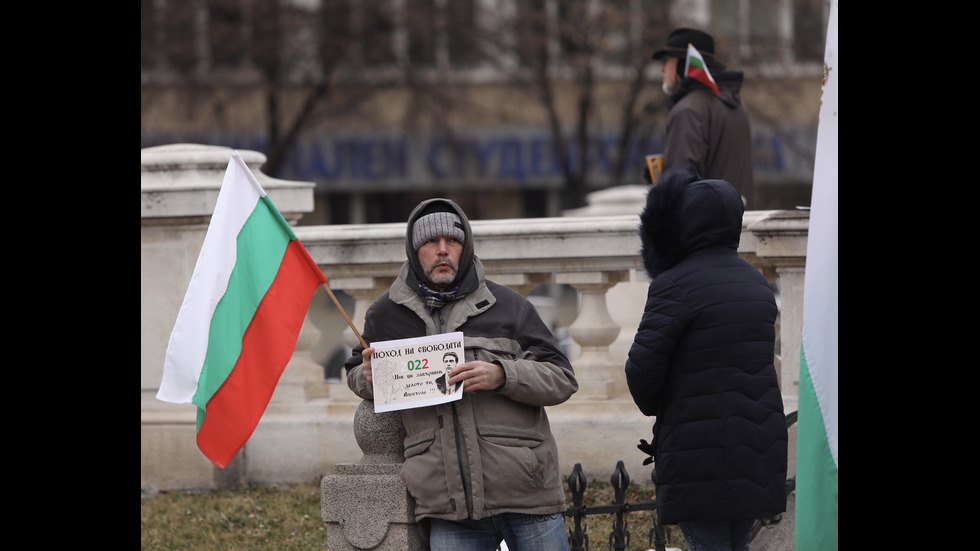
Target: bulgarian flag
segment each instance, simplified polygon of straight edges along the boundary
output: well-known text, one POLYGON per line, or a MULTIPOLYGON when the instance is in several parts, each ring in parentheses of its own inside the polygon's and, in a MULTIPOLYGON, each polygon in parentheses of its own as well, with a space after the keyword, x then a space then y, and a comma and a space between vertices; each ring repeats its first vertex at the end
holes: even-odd
POLYGON ((796 550, 801 551, 838 550, 838 474, 839 470, 838 339, 838 123, 837 0, 832 3, 825 61, 825 80, 819 121, 806 262, 799 398, 796 488, 796 550))
POLYGON ((203 455, 223 469, 249 439, 267 406, 280 377, 292 355, 314 291, 327 280, 236 151, 228 164, 206 236, 168 344, 158 400, 176 403, 194 403, 197 407, 197 444, 203 455))
POLYGON ((711 75, 703 58, 698 50, 690 43, 688 47, 684 74, 689 77, 703 84, 711 89, 720 97, 720 91, 715 81, 711 75))

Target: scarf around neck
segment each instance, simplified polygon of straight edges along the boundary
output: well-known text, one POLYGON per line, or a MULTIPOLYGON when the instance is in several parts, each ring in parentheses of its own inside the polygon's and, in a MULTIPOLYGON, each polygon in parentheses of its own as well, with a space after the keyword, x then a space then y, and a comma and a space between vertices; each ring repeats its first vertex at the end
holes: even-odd
POLYGON ((459 284, 446 291, 440 291, 432 289, 420 281, 418 284, 420 294, 430 313, 433 313, 441 308, 446 304, 454 300, 459 289, 459 284))

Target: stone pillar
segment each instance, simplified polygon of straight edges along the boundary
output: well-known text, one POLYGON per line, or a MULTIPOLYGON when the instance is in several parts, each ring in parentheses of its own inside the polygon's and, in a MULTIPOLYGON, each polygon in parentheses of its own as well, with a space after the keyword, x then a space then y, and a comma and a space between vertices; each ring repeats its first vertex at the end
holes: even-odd
POLYGON ((355 437, 364 455, 358 463, 337 465, 336 474, 324 477, 321 481, 321 516, 327 527, 327 548, 333 551, 374 550, 409 551, 428 549, 427 536, 414 519, 414 504, 399 474, 404 458, 404 442, 405 432, 398 412, 374 413, 372 401, 365 400, 358 406, 354 419, 355 437))
POLYGON ((780 288, 779 361, 780 386, 783 397, 785 411, 790 412, 798 410, 800 362, 803 315, 803 299, 805 272, 804 266, 783 266, 776 268, 779 275, 780 288))
POLYGON ((312 399, 329 397, 329 385, 324 381, 323 367, 314 361, 311 352, 313 347, 320 338, 320 333, 307 314, 304 319, 293 354, 278 382, 266 411, 270 413, 288 411, 303 411, 312 399))
POLYGON ((747 228, 757 241, 755 253, 760 262, 768 268, 763 273, 774 270, 777 276, 780 297, 779 343, 778 358, 780 385, 786 412, 796 411, 798 407, 800 356, 803 316, 802 310, 809 218, 809 211, 775 211, 759 221, 750 223, 747 228))
MULTIPOLYGON (((362 277, 360 278, 336 278, 330 280, 331 288, 335 290, 342 290, 353 297, 355 301, 354 313, 347 312, 359 333, 363 330, 364 318, 367 310, 370 306, 384 291, 388 289, 395 277, 362 277)), ((339 413, 352 410, 358 406, 359 398, 347 388, 346 381, 332 385, 330 391, 330 402, 328 409, 330 413, 339 413)), ((359 344, 359 340, 352 329, 348 325, 343 332, 343 339, 346 345, 353 348, 359 344)), ((342 373, 341 378, 345 377, 347 373, 342 373)), ((330 306, 336 308, 335 304, 330 306)))
MULTIPOLYGON (((390 287, 395 278, 380 276, 373 277, 333 279, 333 284, 355 299, 355 311, 350 315, 352 323, 360 330, 362 329, 366 312, 372 303, 385 291, 390 287)), ((343 336, 345 343, 352 348, 360 343, 352 328, 348 327, 344 331, 343 336)))
POLYGON ((571 336, 581 348, 581 355, 573 361, 580 386, 576 399, 607 399, 624 395, 627 389, 622 371, 624 366, 611 355, 610 346, 617 338, 621 328, 610 316, 606 300, 607 291, 616 284, 629 279, 629 271, 618 271, 557 274, 555 282, 572 285, 579 293, 581 302, 578 316, 568 329, 571 336))

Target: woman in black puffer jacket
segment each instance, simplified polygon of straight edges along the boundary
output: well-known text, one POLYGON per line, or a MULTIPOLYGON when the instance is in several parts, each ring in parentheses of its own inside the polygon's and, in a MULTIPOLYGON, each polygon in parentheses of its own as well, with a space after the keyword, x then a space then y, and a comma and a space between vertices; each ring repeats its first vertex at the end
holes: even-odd
POLYGON ((721 180, 700 180, 693 167, 679 166, 665 172, 658 184, 651 188, 639 221, 643 264, 651 278, 645 310, 626 363, 626 377, 633 400, 644 414, 656 417, 652 446, 640 445, 654 457, 659 517, 664 524, 680 524, 690 549, 712 544, 704 540, 726 539, 734 549, 747 549, 753 520, 778 515, 786 506, 787 429, 773 357, 777 308, 771 288, 762 274, 737 254, 744 209, 740 195, 729 183, 721 180))

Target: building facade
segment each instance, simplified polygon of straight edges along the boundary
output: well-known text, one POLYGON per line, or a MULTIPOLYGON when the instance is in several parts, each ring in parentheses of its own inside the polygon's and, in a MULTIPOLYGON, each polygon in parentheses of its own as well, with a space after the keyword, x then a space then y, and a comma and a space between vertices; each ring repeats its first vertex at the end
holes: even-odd
POLYGON ((675 26, 697 26, 715 35, 719 60, 746 74, 743 95, 751 116, 759 209, 783 209, 808 204, 822 77, 822 61, 828 4, 820 0, 391 0, 141 0, 141 148, 172 143, 201 143, 260 151, 270 158, 263 170, 274 177, 316 183, 316 210, 302 224, 375 223, 402 221, 419 199, 440 195, 455 199, 476 219, 556 216, 566 209, 583 206, 586 193, 618 185, 642 183, 643 155, 662 152, 665 107, 659 65, 649 58, 675 26))

